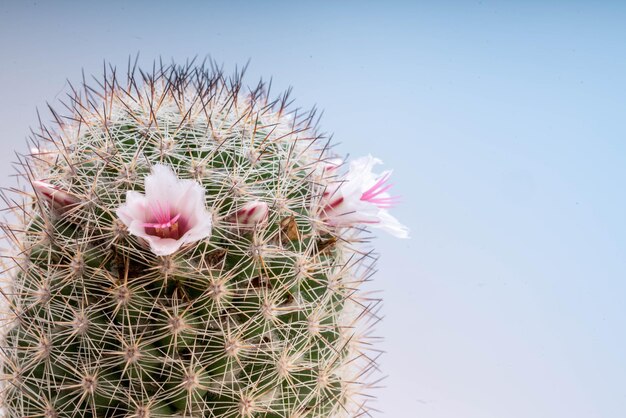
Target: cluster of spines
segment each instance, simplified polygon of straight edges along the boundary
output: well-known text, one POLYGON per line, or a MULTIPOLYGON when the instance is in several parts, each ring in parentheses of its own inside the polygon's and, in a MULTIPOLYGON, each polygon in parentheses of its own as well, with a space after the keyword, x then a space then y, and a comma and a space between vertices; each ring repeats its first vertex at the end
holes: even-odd
POLYGON ((36 136, 37 149, 21 160, 21 177, 30 182, 42 178, 76 197, 80 203, 59 214, 37 195, 23 191, 24 203, 5 193, 5 202, 18 221, 2 226, 16 253, 6 258, 6 313, 2 346, 3 404, 7 416, 80 417, 318 417, 369 416, 366 393, 376 360, 365 327, 376 320, 377 299, 365 297, 358 289, 371 273, 372 257, 352 244, 356 238, 328 228, 319 216, 317 204, 328 179, 318 165, 328 156, 328 143, 316 130, 315 113, 290 112, 288 94, 271 101, 265 83, 244 93, 241 73, 228 80, 215 66, 161 66, 146 74, 132 66, 123 85, 112 68, 95 89, 85 83, 81 91, 71 89, 68 118, 52 111, 57 127, 54 131, 44 126, 36 136), (150 167, 158 162, 172 167, 181 177, 195 179, 205 187, 207 207, 213 212, 212 238, 186 247, 172 256, 157 257, 127 232, 114 213, 128 190, 140 190, 150 167), (251 228, 239 226, 232 216, 240 204, 252 199, 266 201, 271 209, 266 223, 251 228))

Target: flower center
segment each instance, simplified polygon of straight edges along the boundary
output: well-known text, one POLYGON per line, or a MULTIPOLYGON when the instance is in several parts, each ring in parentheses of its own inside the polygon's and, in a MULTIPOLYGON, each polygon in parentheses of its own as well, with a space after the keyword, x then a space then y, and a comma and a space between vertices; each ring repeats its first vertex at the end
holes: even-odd
POLYGON ((384 209, 392 207, 397 202, 398 196, 389 196, 385 194, 393 185, 387 183, 391 173, 386 173, 377 180, 373 186, 372 186, 361 195, 360 200, 366 201, 384 209))
POLYGON ((181 237, 184 232, 181 223, 181 214, 179 213, 173 216, 170 206, 168 205, 163 206, 159 201, 150 205, 149 208, 151 212, 151 222, 147 222, 143 224, 146 233, 161 238, 169 238, 177 240, 181 237))

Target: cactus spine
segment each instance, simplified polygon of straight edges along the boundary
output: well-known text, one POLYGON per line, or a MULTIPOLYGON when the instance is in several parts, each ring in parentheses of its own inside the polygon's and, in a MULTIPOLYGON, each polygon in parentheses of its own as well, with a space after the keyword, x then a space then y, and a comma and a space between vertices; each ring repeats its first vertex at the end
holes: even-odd
MULTIPOLYGON (((375 366, 376 352, 370 350, 369 326, 376 321, 377 299, 368 298, 359 288, 372 272, 373 258, 358 245, 363 239, 359 229, 334 226, 323 218, 323 193, 339 180, 333 170, 323 169, 330 157, 327 140, 317 132, 315 113, 290 110, 287 93, 271 101, 266 83, 245 91, 239 73, 228 79, 215 67, 164 65, 147 74, 132 68, 122 80, 112 68, 96 87, 84 86, 70 95, 67 117, 53 111, 56 127, 43 126, 34 138, 37 147, 21 160, 20 172, 27 190, 4 194, 14 217, 2 227, 15 252, 5 258, 4 283, 5 311, 2 335, 2 407, 7 417, 216 417, 294 418, 370 416, 366 395, 375 366), (211 217, 211 235, 182 246, 170 254, 157 256, 144 239, 132 233, 116 212, 132 192, 145 193, 145 180, 155 166, 165 166, 179 178, 194 181, 204 188, 204 203, 211 217)), ((175 224, 154 227, 153 236, 175 224)))

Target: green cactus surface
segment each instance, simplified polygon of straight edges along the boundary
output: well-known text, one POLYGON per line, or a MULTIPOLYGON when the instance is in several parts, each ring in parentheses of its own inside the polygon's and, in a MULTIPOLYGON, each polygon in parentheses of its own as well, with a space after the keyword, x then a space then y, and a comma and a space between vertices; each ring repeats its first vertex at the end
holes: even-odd
MULTIPOLYGON (((52 110, 53 123, 43 125, 33 136, 33 151, 21 157, 18 166, 23 186, 3 193, 11 214, 2 227, 10 252, 5 252, 3 273, 2 376, 0 404, 5 417, 132 417, 297 418, 370 416, 369 393, 376 375, 377 351, 370 333, 380 301, 360 289, 373 272, 374 256, 362 246, 368 235, 358 228, 333 225, 324 219, 321 201, 326 190, 338 181, 333 170, 324 170, 325 162, 332 158, 328 139, 318 132, 316 111, 292 110, 288 93, 272 99, 265 82, 248 89, 242 82, 241 71, 228 78, 213 65, 159 65, 147 73, 131 67, 123 76, 110 67, 98 82, 72 90, 63 115, 52 110), (145 239, 133 233, 117 212, 134 192, 147 195, 146 180, 156 165, 171 171, 178 179, 192 181, 203 187, 204 208, 210 217, 210 235, 181 245, 170 254, 158 255, 145 239), (267 212, 245 215, 254 221, 242 222, 242 207, 250 202, 267 212)), ((168 224, 144 227, 153 237, 177 237, 173 228, 191 228, 173 221, 168 224)))

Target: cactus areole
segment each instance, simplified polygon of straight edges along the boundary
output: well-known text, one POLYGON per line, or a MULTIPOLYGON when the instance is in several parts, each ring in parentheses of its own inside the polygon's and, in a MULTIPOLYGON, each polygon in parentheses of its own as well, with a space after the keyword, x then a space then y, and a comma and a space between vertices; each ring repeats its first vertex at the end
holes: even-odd
POLYGON ((397 200, 388 193, 390 172, 372 173, 379 160, 369 156, 349 162, 338 159, 317 129, 315 111, 291 110, 287 93, 273 99, 265 83, 246 89, 239 73, 227 78, 214 66, 158 66, 148 73, 132 69, 122 77, 111 68, 95 86, 72 90, 65 115, 52 111, 55 122, 36 131, 32 152, 19 160, 22 187, 5 191, 5 202, 12 213, 2 227, 9 252, 4 253, 0 409, 4 417, 132 417, 297 418, 370 416, 369 392, 376 377, 377 352, 370 332, 380 300, 370 298, 359 288, 373 273, 374 258, 364 244, 371 226, 405 238, 408 231, 388 211, 397 200))

